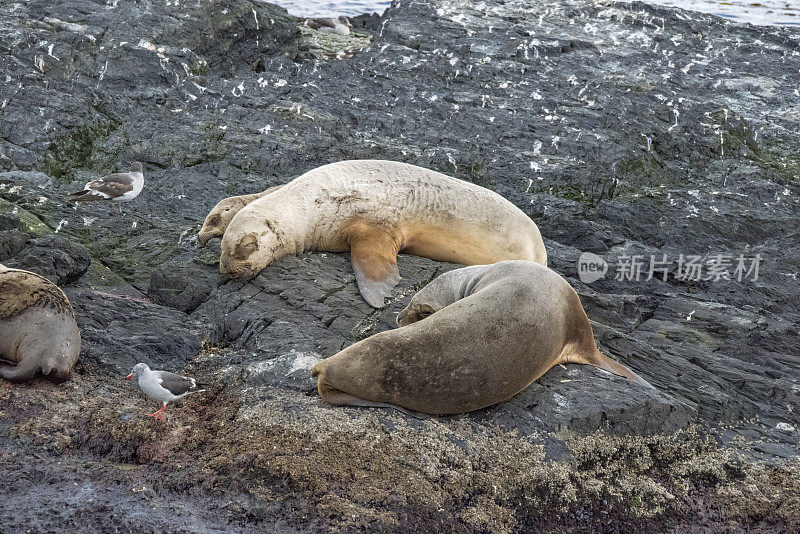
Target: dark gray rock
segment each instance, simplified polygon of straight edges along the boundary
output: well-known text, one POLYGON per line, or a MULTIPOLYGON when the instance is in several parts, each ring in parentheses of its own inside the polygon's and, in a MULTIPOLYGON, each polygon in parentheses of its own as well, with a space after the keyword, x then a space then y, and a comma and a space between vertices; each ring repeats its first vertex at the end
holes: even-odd
POLYGON ((82 336, 82 349, 81 356, 76 365, 77 373, 109 376, 115 381, 123 379, 136 363, 145 362, 154 369, 180 369, 185 366, 187 361, 197 355, 206 336, 202 325, 188 318, 187 314, 140 299, 114 295, 85 288, 64 288, 76 314, 76 320, 82 336))
POLYGON ((0 231, 0 261, 3 261, 12 258, 25 248, 25 244, 29 237, 27 234, 19 230, 7 230, 3 231, 0 231))
POLYGON ((149 282, 148 296, 156 303, 175 308, 184 312, 190 313, 206 300, 219 282, 219 276, 216 262, 210 266, 202 264, 193 257, 179 256, 173 260, 169 261, 153 270, 149 282))
POLYGON ((52 185, 53 178, 42 172, 35 172, 16 171, 12 172, 4 172, 0 173, 0 182, 5 181, 19 183, 27 182, 33 185, 41 187, 46 187, 52 185))
POLYGON ((0 231, 17 230, 22 230, 23 226, 21 221, 15 214, 0 213, 0 231))
POLYGON ((75 283, 88 270, 91 260, 89 251, 81 245, 60 236, 53 235, 28 241, 25 246, 12 260, 7 262, 6 266, 29 270, 47 278, 58 285, 75 283))

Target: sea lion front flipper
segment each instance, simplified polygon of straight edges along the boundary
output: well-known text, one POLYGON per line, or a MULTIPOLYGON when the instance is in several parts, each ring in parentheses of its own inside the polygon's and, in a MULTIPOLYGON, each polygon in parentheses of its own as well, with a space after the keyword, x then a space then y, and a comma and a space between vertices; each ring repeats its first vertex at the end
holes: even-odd
POLYGON ((12 382, 20 382, 25 381, 33 377, 38 368, 37 361, 35 358, 28 358, 16 365, 0 364, 0 377, 4 378, 12 382))
POLYGON ((327 384, 324 372, 324 366, 316 367, 312 371, 312 377, 318 377, 318 392, 321 398, 326 402, 334 406, 349 406, 358 407, 387 408, 394 409, 412 417, 419 419, 425 419, 426 415, 421 413, 415 412, 395 404, 371 401, 354 396, 337 389, 327 384))
POLYGON ((353 268, 361 295, 368 304, 375 308, 381 308, 385 306, 385 298, 390 297, 393 289, 401 279, 396 262, 385 266, 388 273, 383 279, 375 280, 368 276, 362 267, 363 263, 357 260, 354 255, 352 259, 353 268))
POLYGON ((351 259, 358 286, 364 300, 372 307, 381 308, 385 305, 384 299, 391 296, 393 289, 401 279, 396 261, 397 249, 391 236, 378 230, 372 231, 362 230, 350 239, 351 259))

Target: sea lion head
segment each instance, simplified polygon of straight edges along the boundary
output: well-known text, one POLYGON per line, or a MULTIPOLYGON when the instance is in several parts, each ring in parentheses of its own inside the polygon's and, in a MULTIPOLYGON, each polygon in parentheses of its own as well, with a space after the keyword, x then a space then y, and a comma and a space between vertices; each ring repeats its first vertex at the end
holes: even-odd
POLYGON ((398 315, 396 319, 398 326, 405 326, 424 319, 459 300, 465 297, 476 288, 476 283, 481 277, 486 266, 472 266, 446 272, 429 283, 413 296, 410 302, 398 315))
POLYGON ((275 201, 273 195, 263 196, 259 199, 246 205, 236 213, 223 235, 221 243, 220 272, 228 277, 249 279, 254 277, 273 260, 301 248, 305 235, 295 227, 302 226, 302 222, 295 213, 291 202, 275 201))
POLYGON ((429 303, 411 303, 397 315, 396 321, 399 326, 405 326, 419 321, 428 317, 437 311, 429 303))
POLYGON ((240 197, 231 197, 222 200, 209 212, 198 235, 198 242, 200 247, 204 247, 211 238, 222 236, 233 218, 246 204, 240 197))
POLYGON ((438 279, 430 283, 412 297, 409 303, 397 316, 396 321, 399 326, 405 326, 422 320, 439 311, 456 300, 450 295, 449 284, 438 283, 438 279))
POLYGON ((223 236, 221 244, 220 272, 232 278, 238 278, 249 279, 254 277, 276 257, 280 257, 288 248, 285 242, 286 235, 271 222, 258 231, 252 231, 248 225, 238 225, 234 228, 236 221, 232 221, 231 227, 223 236))
POLYGON ((76 328, 74 333, 64 335, 53 356, 47 357, 40 367, 42 375, 51 382, 55 384, 59 384, 71 379, 72 374, 71 370, 78 358, 80 351, 80 335, 76 328))

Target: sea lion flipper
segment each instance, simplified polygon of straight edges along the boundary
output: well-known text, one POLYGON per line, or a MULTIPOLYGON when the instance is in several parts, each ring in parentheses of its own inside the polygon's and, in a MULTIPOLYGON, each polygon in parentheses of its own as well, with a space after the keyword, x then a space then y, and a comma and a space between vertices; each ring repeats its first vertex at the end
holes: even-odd
POLYGON ((357 397, 335 388, 328 383, 325 361, 317 364, 312 370, 311 377, 318 377, 318 392, 321 398, 326 402, 334 406, 370 407, 377 408, 391 408, 418 419, 422 419, 426 418, 425 414, 412 411, 398 405, 390 403, 371 401, 357 397))
POLYGON ((16 365, 0 364, 0 376, 12 382, 20 382, 25 381, 33 377, 37 370, 37 366, 34 364, 38 361, 33 358, 29 358, 16 365))
POLYGON ((636 382, 645 386, 655 389, 651 384, 639 376, 626 366, 610 358, 597 350, 596 350, 592 356, 587 359, 587 363, 615 374, 626 378, 631 381, 636 382))
POLYGON ((384 299, 391 296, 393 289, 401 279, 396 261, 397 248, 390 236, 380 231, 361 231, 350 239, 351 260, 359 289, 365 301, 372 307, 381 308, 385 305, 384 299))
POLYGON ((401 278, 396 263, 391 263, 385 267, 390 273, 381 280, 374 280, 365 274, 360 262, 353 258, 353 268, 361 295, 368 304, 375 308, 381 308, 385 306, 385 298, 390 297, 393 289, 398 283, 401 278))

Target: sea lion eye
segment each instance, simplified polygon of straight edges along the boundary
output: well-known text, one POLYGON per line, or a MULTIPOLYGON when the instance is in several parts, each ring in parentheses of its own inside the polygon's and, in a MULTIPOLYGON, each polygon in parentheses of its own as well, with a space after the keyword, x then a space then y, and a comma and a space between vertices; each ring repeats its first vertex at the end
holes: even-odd
POLYGON ((431 315, 435 312, 431 306, 425 305, 418 310, 416 314, 419 320, 425 319, 431 315))
POLYGON ((232 252, 234 257, 243 260, 247 258, 258 249, 258 239, 253 235, 246 235, 239 241, 232 252))

